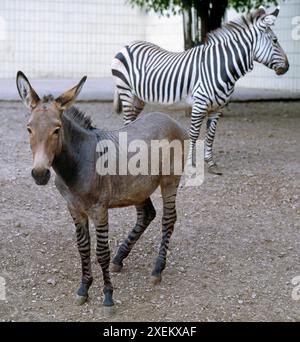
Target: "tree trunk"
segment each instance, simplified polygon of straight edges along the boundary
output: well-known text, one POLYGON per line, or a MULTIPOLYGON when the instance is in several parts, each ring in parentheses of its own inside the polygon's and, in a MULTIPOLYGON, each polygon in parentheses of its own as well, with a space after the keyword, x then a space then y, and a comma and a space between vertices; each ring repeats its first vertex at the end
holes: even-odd
POLYGON ((208 0, 199 0, 195 2, 195 7, 197 14, 200 19, 201 24, 201 30, 200 28, 201 34, 201 42, 204 42, 207 34, 208 33, 209 19, 209 7, 210 1, 208 0))
POLYGON ((222 22, 226 9, 228 5, 228 0, 198 0, 195 4, 196 9, 199 16, 201 20, 201 41, 204 42, 209 32, 218 28, 221 27, 222 22))
POLYGON ((183 10, 183 21, 184 39, 184 49, 186 50, 192 48, 194 45, 192 34, 192 24, 193 26, 192 17, 192 9, 190 8, 188 8, 183 10))
POLYGON ((228 5, 228 0, 211 0, 211 6, 209 15, 209 19, 208 32, 209 32, 216 29, 221 27, 222 24, 222 20, 225 14, 226 9, 228 5))
POLYGON ((228 5, 228 0, 197 0, 194 4, 194 12, 191 7, 186 4, 189 2, 185 2, 185 6, 183 10, 184 45, 184 50, 190 49, 200 42, 198 41, 204 42, 209 32, 218 28, 221 27, 222 22, 226 9, 228 5), (201 33, 199 35, 199 17, 200 19, 200 28, 201 33), (195 37, 193 37, 193 30, 195 34, 195 37))
POLYGON ((200 19, 196 9, 194 7, 192 10, 193 29, 193 36, 194 46, 199 44, 201 41, 201 34, 200 23, 200 19))

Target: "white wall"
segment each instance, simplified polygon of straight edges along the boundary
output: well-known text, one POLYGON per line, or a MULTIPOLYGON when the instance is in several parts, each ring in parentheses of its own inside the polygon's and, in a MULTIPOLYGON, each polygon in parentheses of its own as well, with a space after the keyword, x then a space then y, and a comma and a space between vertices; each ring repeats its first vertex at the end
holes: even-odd
POLYGON ((83 74, 87 74, 91 77, 109 76, 112 57, 127 43, 134 40, 147 40, 171 50, 183 50, 183 38, 181 17, 161 18, 154 14, 148 14, 136 8, 132 8, 125 0, 0 0, 0 78, 10 78, 15 76, 17 70, 22 70, 32 77, 79 77, 83 74))
POLYGON ((0 77, 14 77, 17 70, 22 69, 32 77, 77 77, 86 73, 94 77, 110 75, 110 66, 113 55, 123 45, 132 40, 145 39, 145 14, 137 9, 132 9, 129 5, 125 5, 125 0, 0 0, 0 31, 2 29, 2 35, 0 32, 0 77))
MULTIPOLYGON (((11 78, 15 76, 17 70, 22 70, 32 77, 79 77, 86 73, 90 77, 96 77, 109 76, 112 57, 125 44, 134 40, 147 40, 159 45, 166 49, 173 51, 181 51, 183 47, 182 16, 162 17, 133 8, 124 0, 0 0, 0 78, 11 78)), ((281 2, 281 12, 275 28, 281 43, 288 55, 291 66, 290 70, 286 75, 279 77, 263 66, 256 65, 254 71, 238 82, 238 86, 300 90, 300 0, 286 0, 281 2), (291 23, 294 16, 299 16, 299 30, 291 23), (292 40, 292 29, 299 34, 299 40, 292 40)), ((238 14, 230 10, 228 14, 229 19, 238 14)))
POLYGON ((163 17, 150 13, 147 17, 147 22, 145 34, 145 40, 149 41, 158 45, 168 50, 173 51, 181 51, 184 49, 183 26, 182 19, 181 15, 174 16, 170 17, 163 17))

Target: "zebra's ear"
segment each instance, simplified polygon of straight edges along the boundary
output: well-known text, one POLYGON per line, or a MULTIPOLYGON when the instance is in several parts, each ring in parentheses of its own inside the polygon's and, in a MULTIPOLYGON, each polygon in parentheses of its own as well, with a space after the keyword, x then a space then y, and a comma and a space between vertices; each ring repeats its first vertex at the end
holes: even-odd
POLYGON ((264 6, 260 6, 256 11, 256 17, 260 17, 266 14, 266 10, 265 10, 264 6))
POLYGON ((266 28, 270 27, 274 25, 276 20, 279 13, 279 5, 275 10, 275 11, 270 14, 266 15, 261 18, 261 22, 262 26, 266 28))

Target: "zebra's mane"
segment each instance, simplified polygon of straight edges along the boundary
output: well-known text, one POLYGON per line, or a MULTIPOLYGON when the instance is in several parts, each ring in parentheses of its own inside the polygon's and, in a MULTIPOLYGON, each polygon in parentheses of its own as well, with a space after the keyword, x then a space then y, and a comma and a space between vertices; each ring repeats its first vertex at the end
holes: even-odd
POLYGON ((215 42, 215 37, 219 40, 225 40, 228 35, 230 35, 231 32, 236 31, 237 27, 238 26, 242 28, 247 28, 254 24, 259 17, 265 13, 263 11, 259 9, 259 10, 249 12, 246 14, 236 18, 224 24, 222 27, 212 31, 207 34, 206 42, 215 42))

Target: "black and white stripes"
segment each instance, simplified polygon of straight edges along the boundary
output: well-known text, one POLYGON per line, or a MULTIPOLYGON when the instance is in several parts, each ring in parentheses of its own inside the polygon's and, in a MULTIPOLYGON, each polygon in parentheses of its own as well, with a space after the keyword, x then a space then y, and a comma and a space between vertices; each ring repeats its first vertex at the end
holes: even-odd
POLYGON ((285 73, 288 69, 288 62, 285 54, 271 28, 278 14, 279 10, 267 15, 262 8, 254 12, 228 23, 224 27, 209 34, 205 43, 184 52, 175 53, 164 50, 151 43, 138 41, 125 46, 115 57, 112 64, 112 73, 116 79, 117 95, 123 107, 125 125, 135 119, 146 103, 172 104, 192 96, 193 103, 190 132, 190 159, 196 141, 198 137, 203 119, 208 114, 205 159, 210 167, 216 166, 212 154, 212 148, 219 112, 228 101, 233 92, 236 81, 242 76, 253 69, 254 60, 275 70, 278 75, 285 73))

